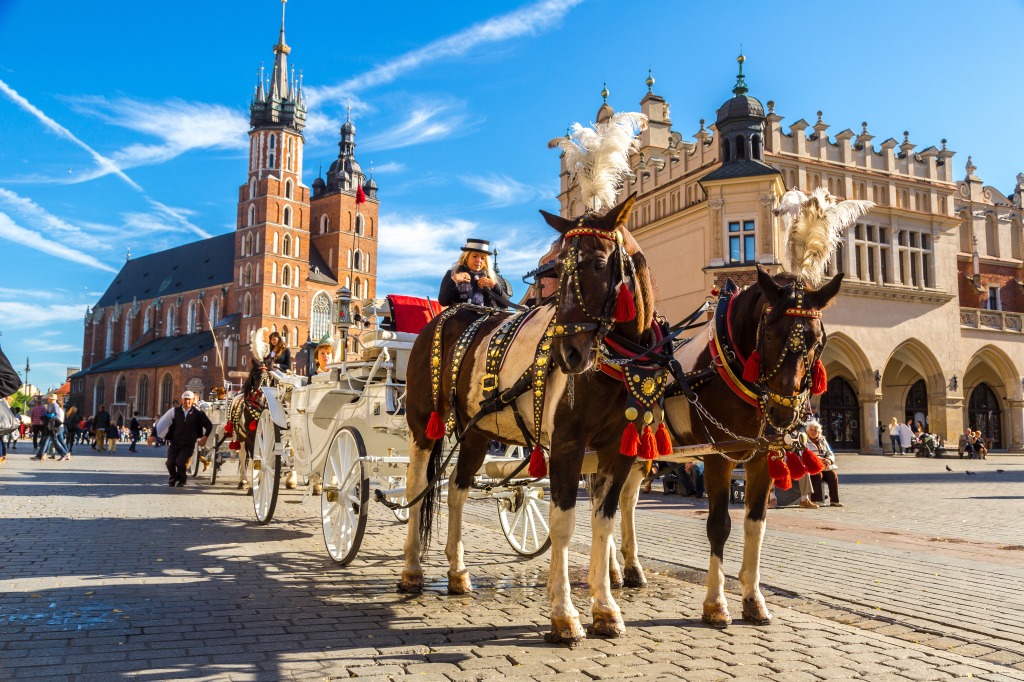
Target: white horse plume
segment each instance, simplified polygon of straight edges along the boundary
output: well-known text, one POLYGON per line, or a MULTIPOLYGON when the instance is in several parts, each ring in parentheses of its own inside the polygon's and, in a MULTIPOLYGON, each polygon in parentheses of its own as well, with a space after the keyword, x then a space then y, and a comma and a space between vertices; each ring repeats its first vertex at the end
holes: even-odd
POLYGON ((856 200, 841 200, 833 196, 823 187, 817 187, 809 195, 799 190, 790 190, 783 195, 773 212, 783 220, 782 261, 786 271, 803 276, 811 286, 818 286, 824 277, 825 269, 833 256, 848 227, 875 205, 872 201, 856 200))
POLYGON ((614 206, 617 192, 625 175, 630 175, 629 155, 639 149, 637 135, 648 127, 648 117, 642 114, 631 112, 616 113, 605 122, 594 124, 593 128, 587 128, 577 123, 573 124, 569 135, 551 140, 548 144, 549 148, 559 147, 565 154, 566 167, 573 178, 578 180, 585 205, 597 211, 604 211, 614 206))
POLYGON ((262 363, 270 351, 270 347, 267 339, 269 335, 269 329, 265 326, 251 332, 250 337, 250 345, 251 353, 258 363, 262 363))

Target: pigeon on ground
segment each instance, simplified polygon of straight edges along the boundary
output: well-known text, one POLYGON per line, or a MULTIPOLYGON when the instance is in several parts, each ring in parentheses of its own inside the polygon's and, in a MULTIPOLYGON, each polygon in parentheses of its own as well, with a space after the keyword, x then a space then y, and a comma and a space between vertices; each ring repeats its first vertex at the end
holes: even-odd
POLYGON ((970 475, 977 475, 974 472, 966 471, 965 470, 965 474, 970 475))
POLYGON ((1003 473, 1006 471, 1002 469, 998 469, 997 468, 996 473, 1003 473))
POLYGON ((950 466, 946 465, 945 469, 947 470, 945 471, 951 472, 953 471, 950 466))

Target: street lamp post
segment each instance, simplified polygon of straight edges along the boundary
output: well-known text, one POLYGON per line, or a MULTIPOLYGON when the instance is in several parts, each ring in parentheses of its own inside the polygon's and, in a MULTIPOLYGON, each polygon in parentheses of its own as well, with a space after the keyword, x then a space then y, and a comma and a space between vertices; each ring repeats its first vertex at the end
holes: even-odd
POLYGON ((341 349, 342 357, 334 361, 344 363, 347 361, 348 343, 348 334, 351 323, 351 293, 349 289, 343 286, 337 290, 335 299, 333 303, 333 323, 341 339, 341 349))

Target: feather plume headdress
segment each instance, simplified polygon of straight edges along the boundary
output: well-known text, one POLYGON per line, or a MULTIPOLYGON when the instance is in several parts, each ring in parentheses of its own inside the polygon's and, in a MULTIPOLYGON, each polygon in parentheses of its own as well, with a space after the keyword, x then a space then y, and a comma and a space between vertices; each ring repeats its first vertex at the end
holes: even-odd
POLYGON ((809 195, 799 190, 790 190, 781 197, 773 213, 781 217, 783 223, 782 262, 787 271, 804 277, 811 286, 817 287, 822 281, 825 271, 848 227, 875 205, 872 201, 856 200, 841 200, 833 196, 823 187, 817 187, 809 195))
POLYGON ((552 139, 548 144, 549 149, 557 147, 564 151, 566 167, 572 178, 578 180, 585 205, 596 211, 604 211, 614 206, 616 195, 623 177, 630 174, 629 155, 639 149, 637 135, 648 127, 648 117, 642 114, 631 112, 616 113, 605 122, 594 124, 593 128, 586 128, 578 123, 574 123, 568 136, 552 139))
POLYGON ((251 353, 258 363, 262 363, 267 356, 270 350, 269 343, 267 339, 269 335, 269 329, 265 326, 251 332, 250 337, 250 345, 251 353))

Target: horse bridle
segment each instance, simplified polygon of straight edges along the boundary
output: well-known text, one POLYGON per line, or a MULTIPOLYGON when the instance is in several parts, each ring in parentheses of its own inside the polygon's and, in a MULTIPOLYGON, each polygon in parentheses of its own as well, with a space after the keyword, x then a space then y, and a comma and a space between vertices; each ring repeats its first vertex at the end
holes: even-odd
MULTIPOLYGON (((773 367, 767 369, 761 364, 759 374, 755 384, 760 387, 758 400, 763 419, 770 426, 781 432, 793 428, 809 398, 811 392, 813 363, 810 356, 816 349, 819 356, 827 341, 827 335, 822 326, 822 340, 808 348, 805 339, 805 324, 801 320, 792 326, 778 358, 773 367), (789 355, 796 355, 803 360, 806 370, 798 392, 790 395, 781 395, 770 390, 768 382, 779 374, 789 355), (782 425, 776 424, 769 415, 768 407, 772 404, 791 409, 793 414, 788 424, 782 425)), ((795 305, 787 308, 784 312, 784 316, 821 320, 822 310, 806 307, 804 301, 806 292, 802 280, 797 280, 794 284, 795 305)), ((766 319, 772 310, 772 306, 764 306, 759 320, 755 338, 755 351, 764 359, 764 328, 766 319)))
POLYGON ((584 217, 577 220, 577 227, 569 230, 562 237, 569 241, 562 255, 557 300, 562 301, 563 287, 569 287, 581 310, 590 321, 583 323, 555 323, 554 336, 568 336, 596 330, 595 345, 604 339, 616 323, 614 315, 617 285, 628 286, 630 280, 636 282, 634 266, 625 249, 621 232, 617 228, 611 231, 590 227, 584 227, 584 217), (604 310, 598 315, 591 311, 584 300, 579 273, 579 250, 580 238, 590 236, 614 242, 616 247, 613 267, 610 269, 609 289, 610 293, 605 302, 604 310))

